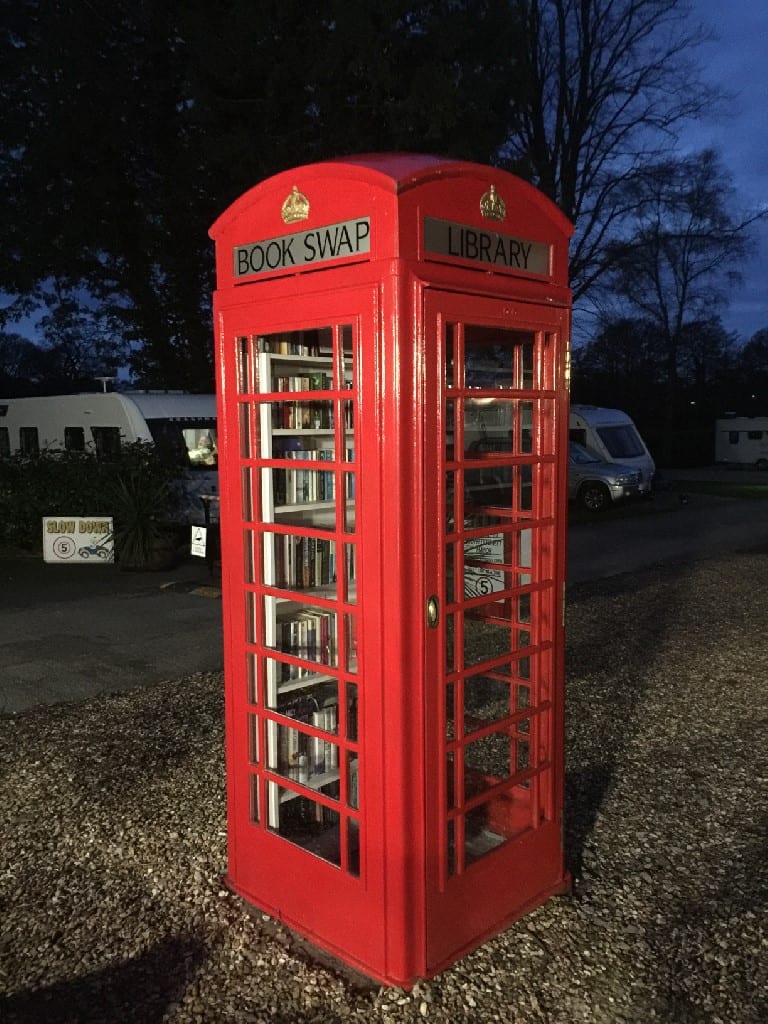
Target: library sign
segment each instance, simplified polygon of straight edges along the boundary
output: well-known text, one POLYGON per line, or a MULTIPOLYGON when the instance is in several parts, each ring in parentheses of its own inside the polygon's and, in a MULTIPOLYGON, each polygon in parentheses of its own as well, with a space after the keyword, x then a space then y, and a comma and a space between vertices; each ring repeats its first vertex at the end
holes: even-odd
POLYGON ((112 563, 114 559, 113 522, 112 517, 44 517, 42 521, 44 561, 51 563, 80 563, 99 564, 112 563))
POLYGON ((235 281, 271 272, 311 269, 322 263, 364 256, 370 254, 370 217, 363 217, 286 235, 233 247, 235 281))
POLYGON ((486 265, 498 270, 515 273, 526 273, 544 276, 550 275, 551 245, 431 217, 424 217, 424 253, 454 260, 458 259, 486 265))

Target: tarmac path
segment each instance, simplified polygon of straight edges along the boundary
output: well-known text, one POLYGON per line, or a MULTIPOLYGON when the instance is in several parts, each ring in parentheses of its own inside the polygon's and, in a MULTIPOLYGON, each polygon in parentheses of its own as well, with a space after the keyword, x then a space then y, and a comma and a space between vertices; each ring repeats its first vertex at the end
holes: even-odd
MULTIPOLYGON (((53 565, 31 556, 0 559, 0 714, 15 714, 35 706, 87 699, 101 693, 125 691, 198 672, 221 671, 223 661, 219 575, 211 576, 204 560, 191 557, 169 572, 130 573, 105 564, 53 565)), ((595 521, 573 522, 568 531, 568 585, 643 569, 659 562, 694 561, 738 551, 768 547, 768 502, 714 498, 691 494, 686 500, 668 491, 637 507, 613 511, 595 521)))

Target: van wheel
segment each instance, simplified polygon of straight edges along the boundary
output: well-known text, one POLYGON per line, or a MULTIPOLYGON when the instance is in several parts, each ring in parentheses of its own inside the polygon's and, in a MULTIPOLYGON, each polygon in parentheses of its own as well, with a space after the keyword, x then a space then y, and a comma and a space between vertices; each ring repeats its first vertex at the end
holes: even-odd
POLYGON ((599 482, 590 482, 583 485, 579 493, 579 500, 583 508, 592 513, 599 513, 605 511, 610 504, 611 499, 609 490, 605 485, 599 482))

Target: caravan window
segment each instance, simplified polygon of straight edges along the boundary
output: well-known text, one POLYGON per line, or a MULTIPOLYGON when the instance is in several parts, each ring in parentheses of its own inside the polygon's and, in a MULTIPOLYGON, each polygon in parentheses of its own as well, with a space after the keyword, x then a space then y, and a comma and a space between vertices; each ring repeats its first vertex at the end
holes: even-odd
POLYGON ((597 432, 612 458, 618 459, 636 457, 644 454, 644 449, 636 430, 631 424, 620 425, 598 428, 597 432))
POLYGON ((763 435, 763 431, 757 431, 753 430, 747 432, 747 436, 749 440, 761 440, 763 435))
POLYGON ((22 455, 27 456, 35 456, 39 454, 39 446, 38 429, 35 427, 20 427, 19 434, 20 450, 22 455))
POLYGON ((64 443, 66 451, 74 451, 85 452, 85 432, 83 427, 64 427, 64 443))
POLYGON ((216 418, 191 417, 175 419, 151 419, 147 421, 155 444, 160 455, 169 465, 200 469, 216 469, 218 460, 216 418))
POLYGON ((0 457, 6 456, 10 456, 10 440, 8 427, 0 427, 0 457))
POLYGON ((739 444, 739 431, 729 431, 729 444, 739 444))
POLYGON ((120 432, 118 427, 92 427, 91 429, 95 445, 97 458, 101 460, 108 461, 119 457, 121 444, 120 439, 120 432))

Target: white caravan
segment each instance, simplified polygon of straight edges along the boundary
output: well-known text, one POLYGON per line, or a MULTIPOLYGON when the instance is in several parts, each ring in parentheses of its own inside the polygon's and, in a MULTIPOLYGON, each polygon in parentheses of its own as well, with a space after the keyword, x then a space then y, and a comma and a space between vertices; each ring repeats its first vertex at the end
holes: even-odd
POLYGON ((641 493, 651 493, 656 469, 655 464, 643 440, 631 418, 621 410, 599 407, 590 405, 572 404, 570 408, 569 431, 570 440, 580 444, 604 461, 624 464, 639 470, 641 475, 639 489, 641 493))
POLYGON ((181 514, 186 521, 200 523, 205 520, 201 496, 218 493, 216 399, 214 394, 199 395, 177 392, 111 392, 39 397, 0 399, 0 457, 16 453, 30 457, 45 451, 91 452, 108 459, 124 444, 142 441, 154 444, 163 457, 179 467, 183 493, 181 514))
POLYGON ((733 416, 716 420, 715 429, 715 462, 752 466, 761 470, 768 469, 768 417, 737 417, 733 416))

